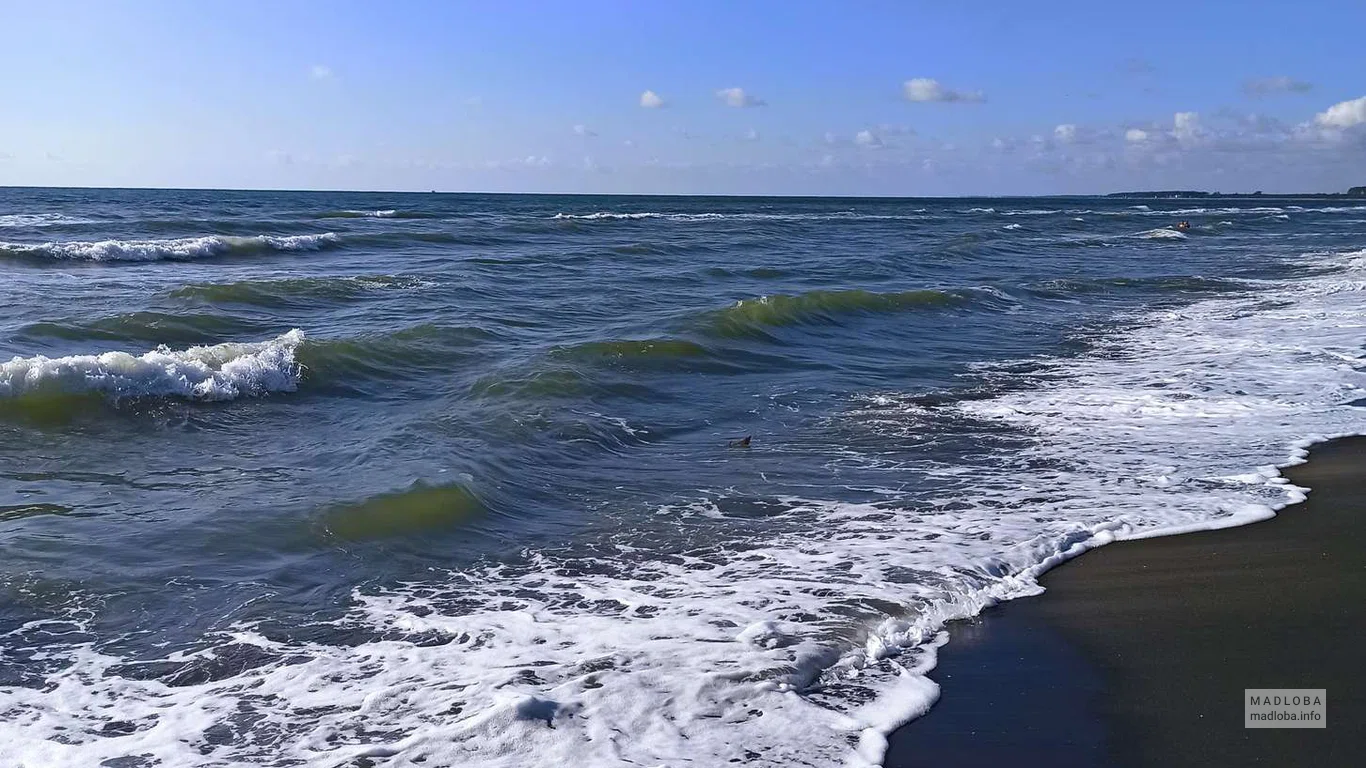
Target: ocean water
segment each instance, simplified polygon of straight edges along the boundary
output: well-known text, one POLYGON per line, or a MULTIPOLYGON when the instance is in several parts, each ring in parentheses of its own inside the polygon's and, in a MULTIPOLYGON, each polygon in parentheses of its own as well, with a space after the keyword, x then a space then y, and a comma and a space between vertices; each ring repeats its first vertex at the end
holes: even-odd
POLYGON ((1366 204, 1307 199, 1169 201, 1091 198, 868 200, 0 189, 0 559, 0 742, 18 766, 842 766, 880 763, 888 731, 931 706, 939 691, 931 673, 943 623, 1040 590, 1035 576, 1063 559, 1110 540, 1254 522, 1302 495, 1275 471, 1314 439, 1364 430, 1366 204))

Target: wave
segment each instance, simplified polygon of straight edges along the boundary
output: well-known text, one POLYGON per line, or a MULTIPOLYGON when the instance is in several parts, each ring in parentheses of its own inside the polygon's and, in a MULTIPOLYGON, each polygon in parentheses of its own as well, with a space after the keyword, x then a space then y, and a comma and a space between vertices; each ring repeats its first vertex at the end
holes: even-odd
POLYGON ((394 209, 372 210, 348 210, 331 211, 317 214, 316 218, 324 219, 337 218, 373 218, 396 219, 423 219, 438 218, 437 214, 413 211, 406 211, 394 209))
POLYGON ((710 313, 709 330, 719 336, 739 336, 752 334, 764 327, 779 327, 818 323, 835 323, 840 316, 863 314, 886 313, 951 307, 964 304, 970 298, 963 293, 929 289, 882 293, 856 289, 839 291, 815 291, 794 295, 780 294, 741 300, 727 308, 710 313))
POLYGON ((1189 238, 1185 233, 1167 228, 1156 228, 1135 234, 1134 236, 1142 239, 1161 240, 1185 240, 1189 238))
POLYGON ((596 341, 558 348, 552 353, 558 357, 573 359, 628 359, 663 359, 700 357, 708 355, 709 351, 701 345, 690 341, 679 339, 659 338, 661 339, 596 341))
POLYGON ((424 373, 440 372, 449 373, 453 365, 468 357, 480 343, 498 338, 496 334, 478 327, 422 324, 394 331, 377 333, 351 338, 311 340, 298 350, 298 361, 310 383, 347 388, 362 387, 366 381, 384 382, 424 373))
POLYGON ((568 221, 632 221, 654 219, 684 222, 699 222, 723 220, 792 222, 813 221, 923 221, 925 216, 911 214, 876 214, 850 211, 805 214, 801 213, 717 212, 618 212, 602 211, 590 213, 557 213, 549 218, 553 220, 568 221))
POLYGON ((355 504, 334 508, 323 515, 322 526, 332 535, 345 540, 369 540, 421 533, 430 533, 450 528, 482 513, 486 507, 472 491, 458 484, 433 486, 417 484, 404 491, 380 495, 355 504))
POLYGON ((1151 276, 1096 278, 1062 278, 1042 281, 1026 286, 1029 291, 1047 296, 1100 293, 1118 289, 1154 290, 1160 293, 1195 292, 1225 292, 1248 289, 1251 284, 1242 280, 1222 278, 1209 278, 1197 275, 1160 275, 1151 276))
POLYGON ((34 228, 70 224, 83 224, 94 223, 93 219, 74 217, 58 213, 34 213, 32 214, 0 214, 0 228, 11 227, 15 228, 28 227, 34 228))
POLYGON ((45 321, 28 324, 20 329, 20 336, 28 338, 55 338, 76 341, 99 340, 110 341, 199 344, 212 342, 222 338, 262 333, 269 329, 260 323, 228 316, 203 313, 167 313, 151 311, 140 311, 87 321, 45 321))
POLYGON ((51 358, 40 356, 28 358, 16 357, 0 366, 0 398, 22 398, 27 396, 98 394, 115 399, 169 396, 201 401, 218 401, 296 390, 302 372, 295 355, 304 340, 303 331, 296 329, 269 341, 256 343, 227 343, 175 351, 162 347, 138 356, 124 351, 51 358))
POLYGON ((335 233, 305 235, 240 237, 219 235, 159 240, 60 241, 32 244, 0 241, 0 257, 37 258, 91 262, 185 260, 234 254, 247 254, 267 252, 315 251, 338 246, 341 241, 335 233))
POLYGON ((361 275, 341 277, 290 278, 266 280, 252 280, 227 283, 188 284, 174 290, 169 294, 173 298, 220 304, 240 304, 270 307, 284 307, 310 303, 314 301, 345 301, 358 299, 386 290, 410 290, 433 285, 430 281, 414 276, 361 275))

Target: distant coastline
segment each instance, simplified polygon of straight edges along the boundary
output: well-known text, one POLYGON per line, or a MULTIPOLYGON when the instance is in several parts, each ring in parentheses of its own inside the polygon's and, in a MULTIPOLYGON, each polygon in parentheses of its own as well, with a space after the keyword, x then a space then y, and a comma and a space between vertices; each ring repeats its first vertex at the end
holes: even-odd
POLYGON ((1113 198, 1137 198, 1154 199, 1169 198, 1173 199, 1188 198, 1228 198, 1239 199, 1273 197, 1316 198, 1366 198, 1366 186, 1355 186, 1345 192, 1287 193, 1267 193, 1260 191, 1249 193, 1231 193, 1185 190, 1133 191, 1109 193, 1104 197, 1113 198))

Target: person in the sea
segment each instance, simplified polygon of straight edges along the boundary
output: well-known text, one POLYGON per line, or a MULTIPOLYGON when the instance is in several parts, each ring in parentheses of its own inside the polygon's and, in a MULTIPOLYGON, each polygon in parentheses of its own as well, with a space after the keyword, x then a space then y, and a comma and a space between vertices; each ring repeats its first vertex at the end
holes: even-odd
POLYGON ((1185 231, 1190 230, 1191 226, 1189 222, 1185 220, 1182 220, 1175 225, 1175 229, 1179 231, 1185 231))

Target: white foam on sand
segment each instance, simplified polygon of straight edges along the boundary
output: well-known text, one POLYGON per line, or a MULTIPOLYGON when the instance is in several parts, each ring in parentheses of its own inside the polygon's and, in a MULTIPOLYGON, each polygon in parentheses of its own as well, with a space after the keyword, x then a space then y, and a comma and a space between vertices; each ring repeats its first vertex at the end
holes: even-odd
POLYGON ((169 396, 208 401, 221 401, 279 391, 293 391, 297 386, 301 371, 294 354, 305 338, 302 331, 295 329, 270 341, 255 343, 227 343, 176 351, 165 347, 139 355, 122 351, 51 358, 43 356, 16 357, 0 365, 0 399, 37 394, 71 394, 98 393, 114 398, 169 396))
MULTIPOLYGON (((1304 257, 1334 271, 1141 315, 1081 357, 1032 361, 1031 383, 994 398, 933 407, 894 393, 860 397, 837 421, 878 434, 910 434, 927 419, 976 441, 991 433, 1018 441, 950 465, 902 454, 899 467, 935 490, 874 505, 789 498, 758 540, 726 539, 704 551, 658 559, 623 542, 597 549, 592 560, 528 551, 525 562, 434 575, 420 582, 357 592, 345 624, 382 632, 387 639, 344 645, 269 640, 246 625, 216 640, 219 653, 232 644, 254 645, 278 659, 214 681, 179 686, 118 675, 116 659, 83 642, 42 651, 63 663, 41 688, 0 688, 0 741, 21 765, 78 766, 133 754, 174 766, 300 765, 332 768, 367 756, 385 768, 433 766, 626 765, 867 766, 881 762, 890 730, 931 707, 939 688, 929 677, 945 622, 975 614, 995 602, 1040 593, 1037 576, 1061 561, 1114 539, 1237 524, 1266 517, 1303 494, 1280 476, 1274 465, 1303 459, 1306 438, 1366 431, 1366 410, 1345 405, 1363 396, 1360 293, 1339 289, 1343 280, 1358 279, 1365 252, 1304 257), (122 723, 115 738, 100 730, 113 720, 122 723)), ((729 518, 720 508, 688 519, 723 526, 729 518)), ((692 501, 659 511, 680 526, 680 509, 709 503, 692 501)), ((983 374, 1012 377, 1010 366, 984 366, 983 374)), ((3 644, 22 648, 23 633, 11 633, 3 644)))

